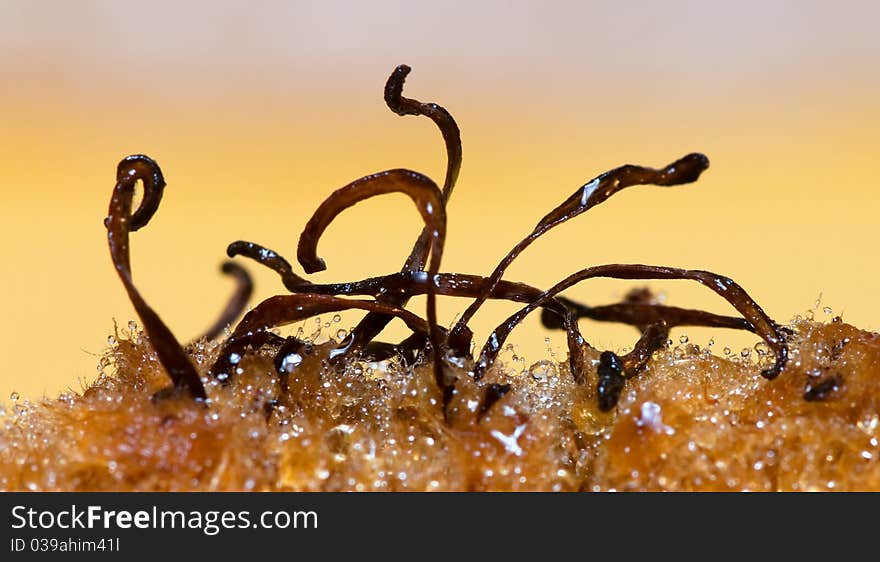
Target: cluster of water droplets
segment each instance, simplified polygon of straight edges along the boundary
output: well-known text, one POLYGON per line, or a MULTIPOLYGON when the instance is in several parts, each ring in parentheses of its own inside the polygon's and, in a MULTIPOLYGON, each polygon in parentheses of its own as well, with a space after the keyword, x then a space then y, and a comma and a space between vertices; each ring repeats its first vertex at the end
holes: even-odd
MULTIPOLYGON (((500 362, 478 383, 469 376, 467 362, 449 364, 462 370, 445 419, 430 363, 407 366, 400 357, 380 362, 333 358, 333 353, 348 336, 339 314, 329 319, 308 320, 291 330, 308 344, 282 377, 274 369, 274 349, 252 350, 232 361, 241 370, 224 385, 205 375, 216 358, 223 342, 194 342, 186 347, 204 378, 210 400, 198 408, 187 401, 153 402, 148 398, 168 381, 136 323, 113 334, 99 368, 103 375, 82 395, 65 395, 54 402, 53 413, 89 409, 89 423, 65 426, 63 419, 14 394, 3 418, 2 445, 25 467, 18 482, 0 481, 0 488, 51 489, 65 473, 64 465, 85 447, 105 464, 90 468, 86 480, 108 488, 144 470, 132 472, 132 457, 176 465, 170 486, 227 489, 412 490, 500 487, 507 489, 573 489, 588 482, 599 489, 644 485, 646 472, 630 467, 621 481, 609 486, 613 466, 603 464, 619 423, 632 423, 640 436, 677 440, 707 480, 717 476, 721 481, 682 482, 660 468, 673 459, 660 452, 653 485, 660 487, 723 485, 758 489, 768 484, 765 475, 796 462, 813 462, 812 466, 875 461, 880 453, 877 409, 865 408, 848 429, 858 433, 853 454, 829 452, 817 445, 804 446, 804 451, 822 452, 822 458, 806 459, 787 440, 804 439, 793 421, 785 420, 786 400, 769 399, 750 413, 743 413, 747 400, 767 384, 750 367, 775 358, 763 341, 739 351, 723 348, 724 361, 715 360, 716 340, 697 346, 687 334, 678 335, 656 354, 646 373, 628 381, 617 413, 598 412, 593 384, 575 385, 565 353, 529 364, 512 344, 503 349, 500 362), (510 384, 513 388, 478 422, 477 414, 487 384, 510 384), (721 456, 712 452, 720 435, 737 435, 749 454, 721 456), (711 405, 697 409, 688 417, 694 425, 683 428, 664 392, 679 402, 711 405), (121 438, 108 436, 127 427, 131 437, 121 438), (740 460, 748 463, 748 472, 739 471, 740 460), (280 391, 285 376, 289 391, 280 391)), ((852 358, 849 337, 834 340, 811 335, 822 324, 795 325, 791 355, 798 370, 785 377, 824 375, 823 366, 845 367, 852 358)), ((803 489, 840 487, 839 476, 817 469, 791 485, 803 489)), ((596 366, 595 352, 587 350, 587 363, 596 366)), ((158 485, 143 475, 143 490, 158 485)), ((852 470, 867 470, 870 464, 854 465, 852 470)), ((631 454, 650 454, 644 446, 631 454)))
POLYGON ((791 322, 795 324, 804 320, 808 321, 825 322, 838 322, 842 321, 842 315, 834 315, 834 309, 823 303, 823 294, 819 293, 811 308, 805 310, 803 315, 795 315, 791 322))

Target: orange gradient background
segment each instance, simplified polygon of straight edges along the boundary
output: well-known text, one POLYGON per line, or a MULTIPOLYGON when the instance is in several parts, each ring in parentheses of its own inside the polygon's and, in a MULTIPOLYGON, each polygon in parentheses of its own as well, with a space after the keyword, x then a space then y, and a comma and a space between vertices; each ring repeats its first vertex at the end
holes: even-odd
MULTIPOLYGON (((183 342, 211 323, 232 287, 217 271, 228 242, 243 238, 264 244, 293 259, 297 237, 312 211, 331 191, 364 174, 397 166, 423 171, 441 183, 446 160, 440 136, 429 119, 393 116, 381 100, 385 78, 399 62, 414 67, 404 94, 446 106, 461 125, 465 162, 450 206, 444 270, 486 274, 541 216, 596 174, 624 163, 661 166, 692 150, 706 152, 713 165, 698 183, 676 188, 635 187, 541 239, 513 266, 506 277, 545 287, 578 268, 600 263, 637 262, 713 270, 734 277, 771 315, 783 322, 820 304, 862 328, 877 329, 877 166, 880 125, 880 8, 873 2, 648 2, 240 3, 0 2, 0 228, 3 244, 0 403, 14 390, 32 399, 91 381, 115 320, 123 327, 136 316, 111 265, 103 225, 119 159, 130 153, 150 154, 162 165, 169 186, 154 222, 131 237, 135 283, 183 342)), ((402 195, 363 202, 331 225, 319 248, 329 267, 315 281, 349 280, 394 271, 402 264, 420 227, 419 216, 402 195)), ((714 293, 685 282, 651 283, 673 304, 731 312, 714 293)), ((529 362, 546 357, 545 335, 564 358, 564 337, 544 332, 535 316, 512 337, 529 362)), ((597 281, 574 288, 567 294, 599 305, 617 299, 637 283, 597 281)), ((585 334, 594 344, 610 349, 632 344, 633 330, 584 323, 585 334)), ((687 330, 692 342, 739 348, 755 342, 752 336, 720 331, 687 330)), ((479 340, 517 306, 492 303, 473 323, 479 340)), ((284 290, 275 276, 252 266, 260 299, 284 290)), ((444 299, 440 318, 448 324, 467 301, 444 299)), ((359 316, 351 313, 337 327, 353 326, 359 316)), ((403 335, 396 324, 387 337, 403 335)))

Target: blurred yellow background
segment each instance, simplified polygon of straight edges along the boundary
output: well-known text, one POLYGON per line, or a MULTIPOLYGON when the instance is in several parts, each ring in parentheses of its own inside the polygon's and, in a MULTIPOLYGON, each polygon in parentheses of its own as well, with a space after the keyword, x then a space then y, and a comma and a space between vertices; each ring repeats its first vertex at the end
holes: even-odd
MULTIPOLYGON (((445 160, 441 137, 428 119, 392 115, 381 100, 385 78, 399 62, 413 66, 404 95, 442 104, 452 112, 462 129, 465 162, 450 207, 444 270, 486 274, 543 214, 596 174, 624 163, 661 166, 692 150, 706 152, 713 165, 697 184, 670 189, 635 187, 547 236, 527 251, 506 276, 544 287, 584 265, 635 262, 714 270, 734 277, 775 318, 785 321, 820 304, 865 329, 877 329, 876 273, 878 133, 880 129, 880 9, 875 2, 516 2, 240 3, 4 2, 0 2, 0 195, 3 248, 0 403, 14 390, 31 399, 92 380, 115 319, 123 327, 136 316, 110 263, 103 224, 119 158, 131 153, 148 153, 162 165, 168 184, 162 206, 150 226, 132 235, 133 276, 141 291, 183 342, 211 323, 232 287, 217 271, 228 242, 242 238, 265 244, 294 260, 296 238, 313 210, 329 192, 364 174, 397 166, 423 171, 441 183, 445 160)), ((329 267, 315 281, 349 280, 398 270, 421 226, 417 214, 402 195, 366 202, 342 215, 319 245, 329 267)), ((673 304, 731 312, 712 292, 684 282, 652 283, 673 304)), ((598 304, 616 300, 636 283, 595 281, 571 290, 568 295, 598 304)), ((512 337, 530 362, 546 356, 545 334, 535 316, 512 337)), ((585 334, 597 345, 612 348, 631 344, 632 330, 585 324, 585 334)), ((474 323, 478 340, 517 306, 502 304, 485 307, 474 323)), ((259 299, 283 291, 275 276, 253 267, 259 299)), ((749 345, 755 338, 715 330, 716 347, 749 345)), ((441 302, 441 317, 447 324, 467 303, 448 299, 441 302)), ((706 344, 710 332, 690 329, 691 342, 706 344)), ((553 348, 564 354, 564 338, 551 334, 553 348)), ((351 314, 340 325, 352 326, 359 316, 351 314)))

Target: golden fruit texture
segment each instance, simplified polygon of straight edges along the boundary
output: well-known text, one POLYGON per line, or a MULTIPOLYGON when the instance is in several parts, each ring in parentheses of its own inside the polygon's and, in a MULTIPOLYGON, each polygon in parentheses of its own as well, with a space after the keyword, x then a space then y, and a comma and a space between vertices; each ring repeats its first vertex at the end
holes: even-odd
MULTIPOLYGON (((826 324, 802 320, 792 326, 790 363, 775 381, 761 379, 759 363, 773 358, 755 351, 750 357, 722 358, 689 344, 656 352, 644 373, 628 381, 618 408, 608 415, 597 410, 594 385, 576 386, 565 363, 538 362, 526 372, 509 372, 502 363, 477 384, 462 367, 454 396, 444 417, 430 366, 411 369, 392 361, 384 364, 354 363, 338 369, 327 361, 330 344, 316 345, 290 375, 288 392, 282 394, 270 353, 251 352, 241 360, 239 372, 228 385, 208 383, 209 402, 201 405, 184 396, 152 400, 152 395, 169 383, 149 345, 140 334, 120 338, 107 357, 116 372, 102 376, 84 392, 36 402, 14 401, 0 420, 0 490, 265 490, 269 491, 578 490, 880 490, 880 375, 880 336, 838 321, 826 324), (513 388, 480 419, 477 414, 483 388, 490 383, 509 383, 513 388), (812 388, 814 401, 803 397, 812 388)), ((202 342, 189 349, 203 375, 220 347, 202 342)))

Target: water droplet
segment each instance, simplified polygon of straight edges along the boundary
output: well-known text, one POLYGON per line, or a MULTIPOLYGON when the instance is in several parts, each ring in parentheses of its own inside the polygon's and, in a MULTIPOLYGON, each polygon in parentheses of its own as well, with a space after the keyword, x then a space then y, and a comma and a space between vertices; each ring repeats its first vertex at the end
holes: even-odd
POLYGON ((131 335, 138 331, 137 330, 137 324, 134 320, 128 322, 128 329, 131 335))
POLYGON ((538 381, 544 381, 556 374, 556 365, 550 361, 544 360, 536 363, 531 366, 528 371, 533 380, 538 381))
POLYGON ((107 341, 108 345, 112 347, 116 345, 117 342, 115 337, 111 335, 111 336, 108 337, 107 341))
POLYGON ((663 423, 661 406, 656 403, 648 401, 642 404, 640 410, 640 416, 636 420, 636 425, 640 427, 647 427, 659 433, 663 433, 667 435, 672 435, 676 432, 673 428, 663 423))
POLYGON ((10 400, 13 402, 17 402, 20 398, 20 396, 18 392, 12 392, 10 395, 10 400))
POLYGON ((878 426, 878 422, 880 422, 877 415, 873 415, 862 418, 856 423, 860 430, 869 435, 874 433, 878 426))
POLYGON ((826 307, 823 308, 823 313, 826 315, 830 315, 834 312, 833 311, 831 307, 826 306, 826 307))
POLYGON ((335 323, 339 323, 341 320, 341 315, 337 314, 335 314, 332 318, 333 322, 335 323))
POLYGON ((715 340, 710 338, 707 345, 710 347, 714 346, 715 342, 715 340))
POLYGON ((732 352, 731 348, 727 347, 723 348, 723 353, 725 356, 729 356, 732 352))
POLYGON ((684 335, 680 336, 679 340, 681 344, 687 344, 689 340, 689 339, 687 335, 684 335))
POLYGON ((743 348, 741 352, 741 356, 744 358, 746 358, 750 357, 751 353, 751 349, 747 348, 743 348))
POLYGON ((347 331, 344 329, 339 329, 336 334, 336 336, 337 340, 341 341, 345 339, 347 335, 347 331))

